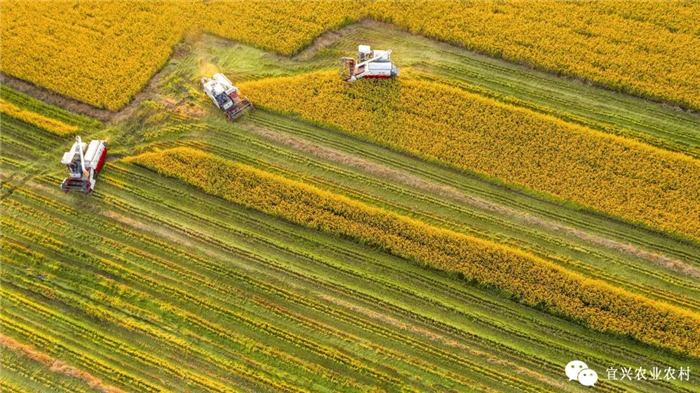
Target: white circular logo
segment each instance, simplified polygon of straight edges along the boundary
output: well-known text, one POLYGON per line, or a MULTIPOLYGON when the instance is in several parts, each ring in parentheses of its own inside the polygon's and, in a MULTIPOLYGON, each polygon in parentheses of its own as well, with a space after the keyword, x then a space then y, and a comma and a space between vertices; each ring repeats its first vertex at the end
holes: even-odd
POLYGON ((596 383, 598 379, 598 375, 597 374, 594 370, 589 369, 585 369, 581 371, 580 371, 578 375, 578 380, 582 385, 587 386, 592 386, 596 383))
POLYGON ((570 381, 573 380, 577 380, 579 372, 585 369, 588 369, 588 367, 583 361, 575 360, 570 362, 566 365, 565 372, 570 381))

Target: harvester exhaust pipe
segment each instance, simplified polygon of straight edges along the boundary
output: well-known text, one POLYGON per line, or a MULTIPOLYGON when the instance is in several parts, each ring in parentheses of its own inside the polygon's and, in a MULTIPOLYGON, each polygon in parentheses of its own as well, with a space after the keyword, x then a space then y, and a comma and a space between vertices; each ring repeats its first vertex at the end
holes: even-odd
POLYGON ((76 142, 78 147, 80 158, 80 163, 83 174, 87 174, 87 170, 85 166, 84 151, 83 153, 81 137, 77 135, 76 136, 76 142))

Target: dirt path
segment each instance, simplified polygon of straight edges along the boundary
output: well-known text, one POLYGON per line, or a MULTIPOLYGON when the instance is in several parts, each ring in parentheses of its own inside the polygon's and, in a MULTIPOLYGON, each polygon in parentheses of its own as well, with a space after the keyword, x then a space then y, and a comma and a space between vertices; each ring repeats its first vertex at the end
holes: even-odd
MULTIPOLYGON (((26 81, 12 76, 0 71, 0 83, 30 96, 36 99, 80 115, 88 116, 104 122, 118 122, 130 118, 142 103, 157 96, 158 87, 164 76, 164 71, 162 67, 148 82, 144 88, 137 94, 128 105, 119 111, 115 111, 99 108, 26 81)), ((182 40, 173 48, 173 52, 168 61, 185 58, 190 52, 191 44, 202 38, 200 33, 192 33, 184 36, 182 40)))
POLYGON ((350 24, 335 31, 328 31, 322 34, 313 41, 312 44, 301 51, 296 55, 292 57, 292 59, 303 62, 313 58, 316 53, 337 41, 341 38, 358 29, 359 28, 377 28, 391 26, 371 19, 367 18, 354 23, 350 24))
POLYGON ((55 92, 27 81, 0 72, 0 83, 12 88, 39 100, 71 112, 97 119, 103 122, 119 121, 130 117, 143 101, 152 98, 156 95, 157 87, 163 76, 163 72, 159 71, 135 97, 126 107, 117 112, 99 108, 93 106, 55 92))
POLYGON ((256 134, 273 141, 313 155, 345 166, 352 167, 383 178, 391 180, 460 202, 472 207, 501 214, 527 225, 537 226, 546 230, 562 233, 574 238, 652 262, 664 268, 692 277, 700 277, 700 270, 694 266, 673 258, 643 250, 635 246, 592 234, 570 227, 553 222, 492 203, 488 201, 466 195, 453 187, 432 183, 405 172, 389 168, 365 159, 312 143, 305 140, 278 133, 272 130, 250 124, 249 129, 256 134))
POLYGON ((19 91, 39 100, 47 103, 75 113, 95 118, 102 121, 106 121, 110 119, 114 116, 115 112, 104 109, 97 108, 74 99, 60 94, 39 86, 27 81, 11 76, 3 72, 0 72, 0 83, 19 91))

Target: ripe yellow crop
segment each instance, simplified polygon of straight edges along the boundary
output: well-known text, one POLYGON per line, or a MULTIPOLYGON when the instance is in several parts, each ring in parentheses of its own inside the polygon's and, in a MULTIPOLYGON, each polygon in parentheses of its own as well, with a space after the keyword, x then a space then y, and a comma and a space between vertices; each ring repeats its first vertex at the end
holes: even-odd
POLYGON ((700 43, 697 21, 700 10, 700 3, 694 2, 556 1, 513 1, 509 2, 483 1, 423 1, 397 4, 393 2, 380 1, 372 4, 370 14, 375 18, 399 25, 415 33, 445 41, 508 60, 532 66, 559 74, 574 76, 639 96, 676 102, 689 107, 700 108, 700 43))
POLYGON ((619 137, 602 133, 524 109, 511 106, 440 84, 406 79, 392 82, 370 81, 346 84, 334 72, 320 72, 299 76, 264 80, 245 83, 240 86, 256 104, 278 111, 298 113, 309 119, 331 125, 389 146, 464 169, 481 173, 594 208, 610 214, 700 239, 700 162, 681 154, 668 152, 619 137))
POLYGON ((140 2, 104 1, 54 2, 19 2, 1 1, 3 23, 0 32, 3 45, 3 54, 0 66, 4 72, 98 107, 116 110, 124 107, 166 61, 185 31, 202 30, 288 55, 307 45, 325 30, 336 28, 353 20, 349 15, 357 15, 361 7, 354 7, 352 2, 234 2, 154 1, 140 2))
POLYGON ((196 1, 161 2, 84 1, 38 2, 1 1, 3 20, 0 33, 3 44, 2 71, 96 106, 115 110, 124 107, 165 62, 184 31, 201 30, 287 55, 296 53, 325 31, 368 17, 393 23, 412 32, 452 43, 487 54, 554 72, 586 79, 618 90, 700 109, 700 40, 695 22, 700 11, 700 2, 570 2, 548 1, 526 2, 462 1, 425 2, 311 1, 202 2, 196 1))
POLYGON ((136 3, 116 1, 94 2, 18 2, 2 1, 1 5, 3 18, 1 33, 3 53, 1 67, 4 72, 98 107, 116 110, 126 105, 168 58, 174 45, 180 38, 185 26, 188 2, 173 4, 166 2, 140 2, 136 3))
POLYGON ((357 20, 366 14, 363 3, 358 1, 258 1, 254 2, 222 1, 203 3, 198 11, 207 17, 192 22, 196 27, 223 37, 247 43, 286 55, 291 55, 312 43, 313 39, 328 30, 335 30, 343 25, 357 20))
POLYGON ((588 279, 534 256, 466 235, 435 227, 291 180, 189 148, 177 148, 154 153, 148 153, 129 159, 136 163, 196 186, 209 193, 260 211, 285 218, 299 224, 348 237, 380 247, 398 256, 444 270, 458 272, 484 285, 497 287, 513 295, 525 304, 542 307, 551 312, 565 316, 596 330, 629 335, 636 339, 696 356, 700 354, 700 316, 623 291, 601 282, 588 279))
POLYGON ((76 126, 70 125, 54 119, 46 117, 37 113, 23 109, 9 102, 0 100, 0 113, 17 119, 57 135, 65 135, 73 133, 78 129, 76 126))

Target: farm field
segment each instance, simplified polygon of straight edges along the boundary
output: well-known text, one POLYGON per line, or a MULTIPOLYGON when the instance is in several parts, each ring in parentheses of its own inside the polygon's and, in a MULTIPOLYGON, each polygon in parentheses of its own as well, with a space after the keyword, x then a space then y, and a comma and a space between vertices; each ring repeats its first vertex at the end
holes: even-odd
POLYGON ((700 228, 695 218, 700 216, 700 204, 695 203, 694 198, 700 191, 699 162, 681 154, 674 154, 563 122, 558 119, 496 102, 443 85, 421 81, 405 81, 394 83, 354 86, 344 83, 331 72, 321 72, 291 78, 269 79, 242 85, 256 102, 277 111, 300 114, 308 119, 330 125, 406 152, 441 161, 459 168, 481 173, 623 217, 696 238, 700 237, 700 228), (484 161, 484 155, 493 159, 484 161))
MULTIPOLYGON (((366 20, 323 35, 316 42, 306 38, 349 23, 322 16, 341 13, 335 9, 308 23, 317 27, 291 39, 286 50, 225 39, 202 32, 188 35, 164 55, 162 67, 136 100, 101 121, 89 116, 98 110, 75 104, 62 110, 66 97, 46 93, 39 102, 8 74, 0 92, 2 231, 0 285, 1 390, 11 392, 328 392, 344 391, 625 392, 700 392, 695 370, 700 370, 700 244, 697 237, 700 121, 697 113, 555 75, 412 34, 390 24, 366 20), (502 173, 486 171, 384 142, 381 134, 404 109, 426 137, 442 113, 457 121, 433 94, 436 90, 471 99, 560 125, 551 130, 553 147, 574 129, 609 143, 599 153, 603 164, 614 149, 640 149, 625 168, 610 166, 614 176, 631 176, 634 182, 663 184, 646 199, 660 198, 658 219, 640 208, 631 216, 522 184, 502 173), (464 271, 430 263, 439 251, 449 255, 485 244, 605 290, 580 296, 582 307, 574 312, 557 308, 577 296, 554 283, 555 303, 517 290, 526 277, 511 273, 512 282, 490 280, 468 270, 478 262, 463 257, 464 271), (91 196, 61 193, 58 186, 66 174, 58 161, 77 133, 85 140, 108 139, 109 159, 91 196), (392 58, 402 70, 395 82, 360 81, 349 91, 334 81, 338 58, 355 52, 358 43, 395 50, 392 58), (224 72, 257 107, 231 124, 198 89, 199 77, 224 72), (690 380, 608 380, 607 368, 691 368, 690 380), (603 293, 614 293, 623 300, 609 306, 626 317, 648 311, 626 332, 592 314, 603 293), (383 235, 415 239, 416 233, 440 233, 463 242, 454 247, 418 240, 408 252, 375 240, 383 235), (577 358, 599 373, 594 389, 566 379, 563 367, 577 358), (635 173, 629 168, 652 167, 664 156, 664 169, 678 176, 678 184, 665 184, 658 171, 635 173), (343 107, 321 113, 321 101, 367 111, 334 123, 343 107), (356 223, 348 229, 319 225, 319 211, 356 223), (409 87, 437 115, 427 120, 409 99, 409 87), (373 217, 388 217, 406 225, 394 233, 373 217), (389 100, 398 85, 402 90, 388 110, 374 96, 389 100), (379 227, 376 239, 358 230, 379 227), (263 178, 279 186, 262 191, 263 178), (668 204, 680 206, 669 219, 668 204)), ((483 260, 484 268, 508 266, 500 256, 483 260)), ((583 184, 593 193, 612 194, 620 189, 583 184)), ((566 163, 568 170, 591 164, 586 157, 566 163)), ((481 124, 500 124, 494 114, 477 118, 481 124)), ((489 151, 484 163, 499 163, 497 151, 489 151)), ((539 168, 522 165, 525 175, 537 176, 539 168)))
POLYGON ((16 61, 0 63, 2 71, 96 106, 113 110, 123 108, 165 62, 182 35, 192 31, 205 31, 286 55, 298 53, 326 30, 331 30, 368 18, 390 22, 408 31, 558 74, 576 77, 617 90, 658 101, 671 102, 686 108, 700 109, 698 52, 694 50, 700 43, 696 19, 700 6, 694 2, 673 1, 631 5, 624 2, 571 2, 543 1, 532 3, 485 1, 418 1, 414 2, 370 1, 228 2, 187 1, 175 3, 164 1, 143 2, 136 8, 118 1, 96 1, 43 3, 2 1, 3 13, 9 24, 1 32, 5 50, 16 61))

